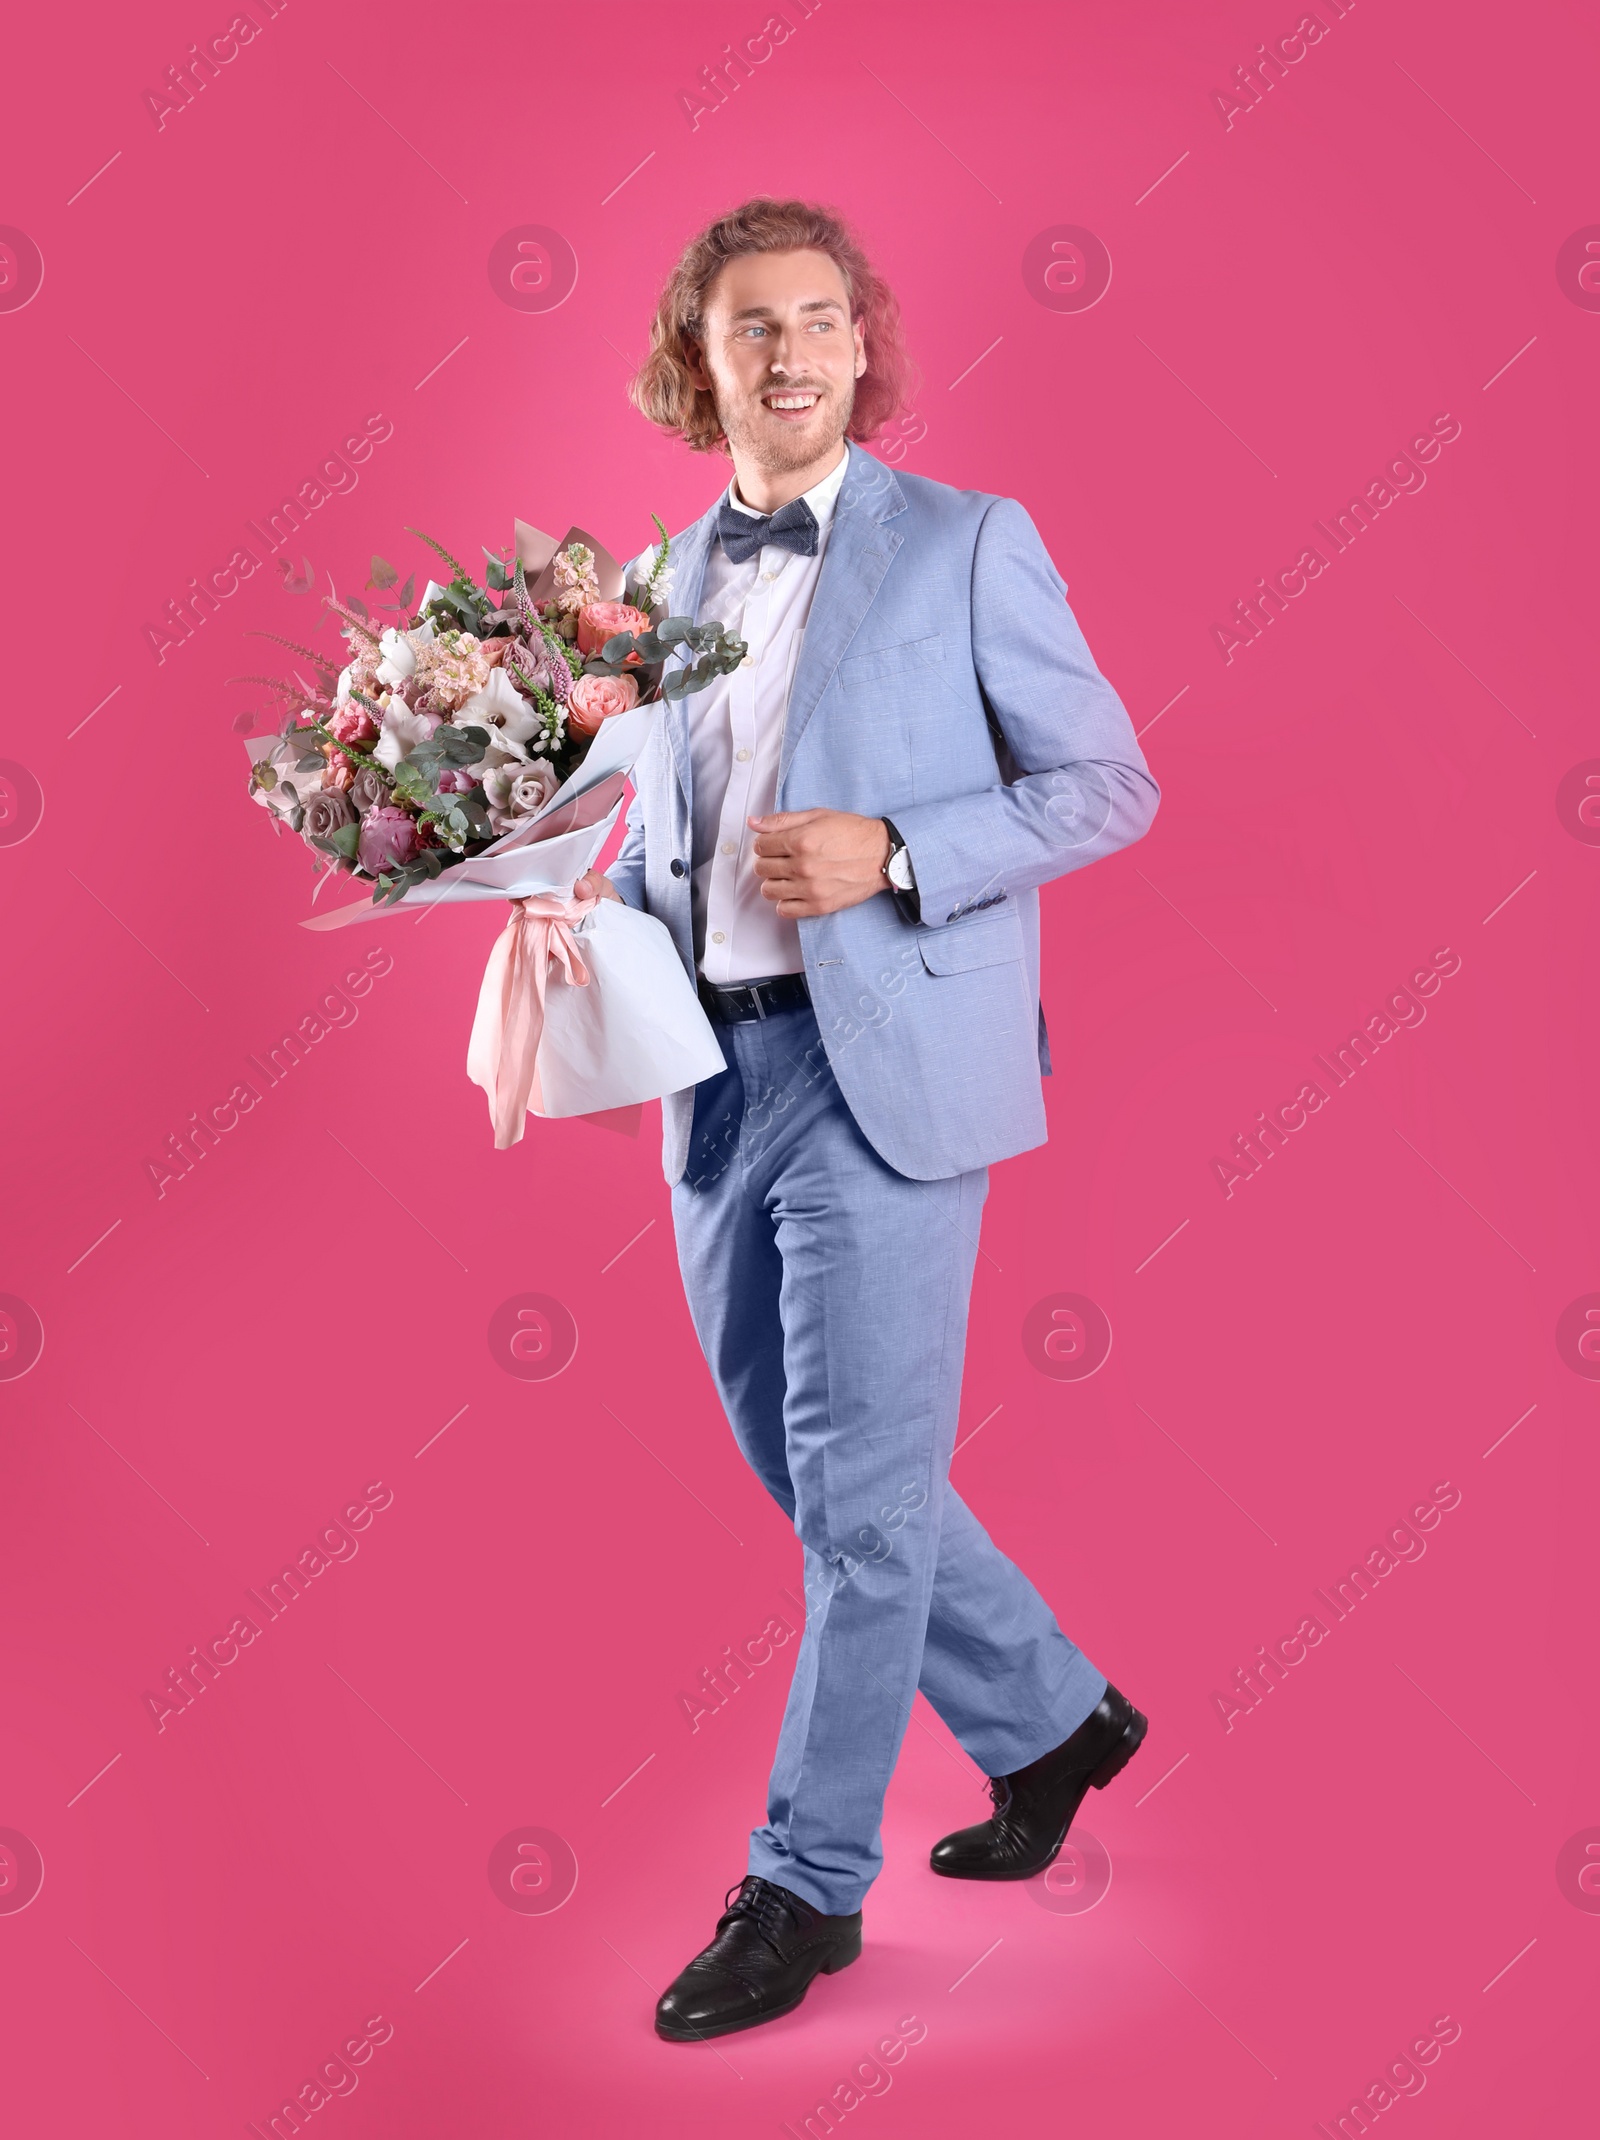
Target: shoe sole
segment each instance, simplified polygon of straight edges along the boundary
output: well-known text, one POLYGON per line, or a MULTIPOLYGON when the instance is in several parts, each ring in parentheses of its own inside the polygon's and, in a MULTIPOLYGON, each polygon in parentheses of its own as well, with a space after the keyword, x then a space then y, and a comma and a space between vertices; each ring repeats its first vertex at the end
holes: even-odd
MULTIPOLYGON (((669 2030, 656 2023, 656 2033, 662 2041, 681 2043, 701 2042, 759 2026, 793 2012, 801 2005, 811 1987, 809 1982, 798 1995, 783 2006, 700 2029, 669 2030)), ((849 1951, 838 1951, 822 1964, 817 1974, 835 1974, 860 1958, 862 1944, 859 1935, 849 1951)))
POLYGON ((1060 1834, 1048 1854, 1025 1868, 997 1870, 967 1871, 941 1866, 930 1861, 930 1869, 944 1877, 985 1881, 1018 1881, 1036 1877, 1055 1863, 1089 1788, 1103 1789, 1123 1771, 1139 1749, 1148 1731, 1148 1719, 1130 1705, 1130 1716, 1113 1748, 1087 1777, 1084 1788, 1070 1809, 1060 1834))

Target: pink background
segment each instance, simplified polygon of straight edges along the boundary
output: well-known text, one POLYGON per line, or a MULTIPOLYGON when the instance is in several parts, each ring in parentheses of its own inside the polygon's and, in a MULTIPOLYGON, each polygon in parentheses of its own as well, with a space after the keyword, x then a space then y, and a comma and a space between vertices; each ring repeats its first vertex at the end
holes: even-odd
POLYGON ((216 2135, 265 2122, 372 2015, 394 2031, 311 2125, 327 2134, 764 2133, 799 2124, 905 2016, 926 2025, 881 2095, 834 2116, 863 2137, 1032 2128, 1268 2135, 1327 2125, 1439 2016, 1461 2027, 1398 2122, 1419 2137, 1570 2127, 1588 2059, 1600 1918, 1576 1871, 1600 1819, 1591 1692, 1595 1370, 1561 1315, 1594 1291, 1593 840, 1565 778, 1593 755, 1594 303, 1560 248, 1600 220, 1592 157, 1594 24, 1576 4, 1503 12, 1360 0, 1228 127, 1213 99, 1299 5, 815 6, 696 127, 680 101, 701 68, 761 30, 766 4, 481 12, 293 0, 160 128, 144 97, 231 9, 159 2, 19 22, 1 221, 40 248, 43 288, 0 318, 8 465, 5 757, 33 776, 0 790, 6 969, 4 1356, 0 1823, 43 1853, 32 1902, 25 1846, 0 1853, 0 1968, 13 2125, 27 2134, 216 2135), (292 663, 250 629, 309 635, 318 599, 263 568, 158 663, 144 629, 373 414, 394 428, 290 548, 354 591, 373 551, 420 566, 409 523, 474 559, 520 516, 633 546, 704 508, 721 470, 654 438, 622 398, 660 276, 693 227, 759 189, 815 193, 855 215, 902 296, 924 383, 895 465, 1027 503, 1166 791, 1148 841, 1045 894, 1051 1143, 995 1173, 974 1300, 957 1482, 1091 1653, 1153 1718, 1141 1760, 1083 1815, 1115 1874, 1094 1908, 1069 1856, 1051 1893, 937 1883, 926 1846, 983 1807, 972 1767, 920 1703, 890 1796, 865 1958, 781 2023, 706 2051, 656 2042, 651 1998, 704 1938, 758 1813, 788 1652, 691 1731, 679 1695, 788 1606, 798 1548, 737 1457, 694 1344, 675 1270, 656 1122, 540 1124, 499 1156, 462 1056, 496 906, 308 935, 309 861, 246 801, 237 715, 270 701, 228 678, 292 663), (1213 1161, 1442 946, 1460 968, 1258 1175, 1224 1195, 1213 1161), (1256 641, 1225 662, 1212 630, 1440 414, 1460 436, 1256 641), (143 1699, 373 1481, 393 1500, 186 1712, 157 1729, 143 1699), (347 1022, 160 1196, 148 1163, 371 949, 393 961, 347 1022), (1213 1697, 1441 1481, 1461 1500, 1256 1710, 1223 1721, 1213 1697), (1092 1379, 1055 1380, 1023 1345, 1029 1309, 1063 1291, 1098 1304, 1114 1342, 1092 1379), (495 241, 529 223, 563 235, 580 272, 558 308, 516 310, 487 272, 495 241), (1115 271, 1092 309, 1054 310, 1023 253, 1058 224, 1092 231, 1115 271), (524 1914, 489 1854, 523 1827, 561 1837, 579 1868, 562 1908, 524 1914), (558 1379, 519 1380, 503 1332, 525 1292, 561 1302, 580 1340, 558 1379))

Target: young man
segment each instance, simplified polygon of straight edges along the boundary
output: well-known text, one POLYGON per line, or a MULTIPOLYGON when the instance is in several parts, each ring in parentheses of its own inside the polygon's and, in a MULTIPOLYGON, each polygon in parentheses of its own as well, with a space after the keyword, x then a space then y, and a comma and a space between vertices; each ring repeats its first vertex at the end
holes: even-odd
POLYGON ((1147 1722, 1060 1631, 1048 1607, 948 1485, 972 1274, 989 1164, 1044 1142, 1037 887, 1140 838, 1159 799, 1121 702, 1095 668, 1034 525, 1015 502, 894 473, 859 448, 901 405, 906 375, 896 303, 834 213, 800 202, 753 199, 691 242, 663 293, 633 398, 647 416, 695 449, 727 452, 734 481, 674 547, 676 612, 723 619, 750 649, 739 670, 667 708, 638 766, 626 841, 610 874, 578 885, 646 909, 666 922, 720 1034, 726 1071, 664 1102, 664 1156, 687 1300, 719 1394, 747 1460, 792 1521, 804 1548, 806 1619, 761 1827, 751 1837, 747 1874, 707 1946, 659 2000, 656 2028, 668 2040, 699 2041, 774 2018, 861 1952, 861 1901, 881 1865, 881 1804, 918 1687, 992 1781, 995 1817, 935 1845, 933 1871, 964 1879, 1025 1879, 1053 1861, 1086 1788, 1108 1782, 1136 1751, 1147 1722))

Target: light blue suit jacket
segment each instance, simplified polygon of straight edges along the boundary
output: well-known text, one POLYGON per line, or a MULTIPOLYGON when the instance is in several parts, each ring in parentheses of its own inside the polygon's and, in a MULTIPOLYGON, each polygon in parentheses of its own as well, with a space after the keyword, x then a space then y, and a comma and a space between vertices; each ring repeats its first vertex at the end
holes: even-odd
MULTIPOLYGON (((844 911, 798 922, 805 973, 831 1068, 860 1130, 891 1168, 928 1181, 978 1168, 1043 1143, 1047 1133, 1040 1074, 1050 1068, 1039 999, 1038 886, 1136 841, 1150 825, 1159 796, 1119 698, 1097 669, 1065 600, 1066 589, 1027 513, 1016 502, 893 472, 852 444, 788 702, 776 807, 786 812, 821 806, 892 819, 908 845, 920 897, 921 925, 906 921, 888 890, 844 911)), ((665 922, 692 977, 690 696, 667 706, 637 764, 624 844, 608 875, 622 898, 665 922)), ((675 613, 696 615, 716 506, 673 542, 675 613)), ((694 1088, 664 1100, 664 1174, 675 1183, 686 1168, 694 1088)))

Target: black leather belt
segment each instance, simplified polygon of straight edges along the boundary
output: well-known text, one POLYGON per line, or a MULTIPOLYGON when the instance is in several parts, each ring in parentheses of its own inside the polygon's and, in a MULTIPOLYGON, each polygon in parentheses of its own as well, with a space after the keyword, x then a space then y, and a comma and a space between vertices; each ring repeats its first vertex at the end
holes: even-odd
POLYGON ((749 1022, 809 1004, 809 989, 803 973, 791 973, 725 987, 714 985, 701 976, 698 980, 699 998, 709 1017, 720 1023, 749 1022))

